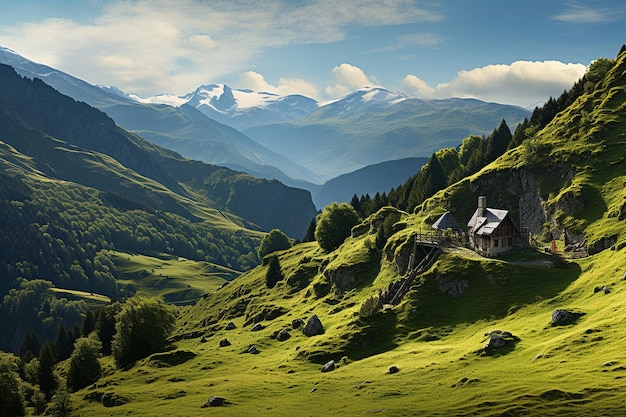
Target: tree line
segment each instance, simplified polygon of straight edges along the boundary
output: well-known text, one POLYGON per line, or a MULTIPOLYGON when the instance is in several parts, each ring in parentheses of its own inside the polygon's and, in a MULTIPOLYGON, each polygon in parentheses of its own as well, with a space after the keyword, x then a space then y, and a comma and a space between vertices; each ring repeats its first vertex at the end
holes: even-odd
POLYGON ((407 211, 411 211, 437 192, 462 179, 479 171, 509 150, 519 146, 549 124, 557 114, 570 106, 577 98, 594 90, 596 83, 601 82, 614 64, 614 60, 602 58, 594 62, 583 77, 569 90, 565 91, 557 98, 550 97, 542 106, 535 108, 530 117, 521 122, 512 134, 505 120, 487 137, 472 135, 464 139, 458 148, 446 148, 435 152, 419 172, 402 184, 386 192, 378 193, 373 197, 368 194, 358 196, 354 194, 350 203, 361 216, 365 217, 388 205, 407 211))

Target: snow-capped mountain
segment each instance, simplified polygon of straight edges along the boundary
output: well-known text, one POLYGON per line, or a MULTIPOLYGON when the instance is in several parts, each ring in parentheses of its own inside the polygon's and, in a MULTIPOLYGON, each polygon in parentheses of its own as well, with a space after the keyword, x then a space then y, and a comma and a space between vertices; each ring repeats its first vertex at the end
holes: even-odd
POLYGON ((383 108, 400 103, 411 98, 405 94, 400 92, 393 92, 380 87, 363 87, 347 95, 331 101, 320 103, 320 108, 324 109, 326 115, 345 115, 365 110, 370 110, 374 108, 383 108))
POLYGON ((249 90, 233 89, 224 84, 211 84, 198 87, 195 91, 182 96, 176 96, 165 94, 147 98, 141 98, 131 95, 134 99, 142 103, 161 104, 166 104, 179 107, 184 104, 191 105, 207 116, 219 122, 241 130, 254 126, 290 121, 307 115, 318 109, 318 101, 301 95, 290 95, 284 96, 267 92, 257 92, 249 90))

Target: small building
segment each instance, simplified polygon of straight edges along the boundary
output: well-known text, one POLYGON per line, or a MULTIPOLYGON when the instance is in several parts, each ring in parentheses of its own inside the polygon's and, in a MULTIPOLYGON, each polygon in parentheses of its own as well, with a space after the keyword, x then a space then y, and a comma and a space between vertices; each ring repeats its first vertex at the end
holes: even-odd
POLYGON ((485 195, 478 198, 478 207, 467 224, 470 247, 477 252, 485 256, 493 256, 512 249, 516 243, 520 236, 520 231, 516 224, 514 223, 508 210, 488 208, 485 195))
POLYGON ((450 228, 456 234, 460 235, 462 231, 459 225, 452 215, 448 210, 442 215, 438 218, 432 226, 432 228, 437 230, 438 234, 450 228))

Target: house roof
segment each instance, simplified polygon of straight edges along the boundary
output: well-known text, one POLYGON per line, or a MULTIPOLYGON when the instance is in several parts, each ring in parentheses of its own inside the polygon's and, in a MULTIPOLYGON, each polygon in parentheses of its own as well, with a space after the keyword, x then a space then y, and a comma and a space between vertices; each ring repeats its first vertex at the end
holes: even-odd
POLYGON ((449 211, 447 211, 442 215, 438 218, 432 226, 433 229, 445 230, 446 229, 459 230, 461 229, 459 225, 453 217, 449 211))
POLYGON ((489 208, 485 208, 483 216, 479 216, 479 210, 476 210, 467 225, 470 232, 476 235, 487 236, 491 236, 494 230, 498 228, 509 212, 508 210, 504 210, 489 208))

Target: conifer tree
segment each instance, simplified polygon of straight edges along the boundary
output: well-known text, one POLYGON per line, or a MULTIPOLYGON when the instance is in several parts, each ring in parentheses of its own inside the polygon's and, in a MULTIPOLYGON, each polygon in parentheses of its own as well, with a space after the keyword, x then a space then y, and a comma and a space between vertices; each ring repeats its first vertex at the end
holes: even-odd
POLYGON ((266 284, 268 288, 273 288, 277 283, 279 281, 283 279, 283 275, 278 257, 274 255, 269 257, 268 264, 268 268, 266 274, 266 284))
POLYGON ((54 371, 54 367, 57 361, 56 359, 54 347, 47 341, 45 341, 41 348, 39 356, 40 368, 39 380, 40 390, 45 394, 47 402, 51 399, 52 395, 56 389, 58 384, 54 371))

